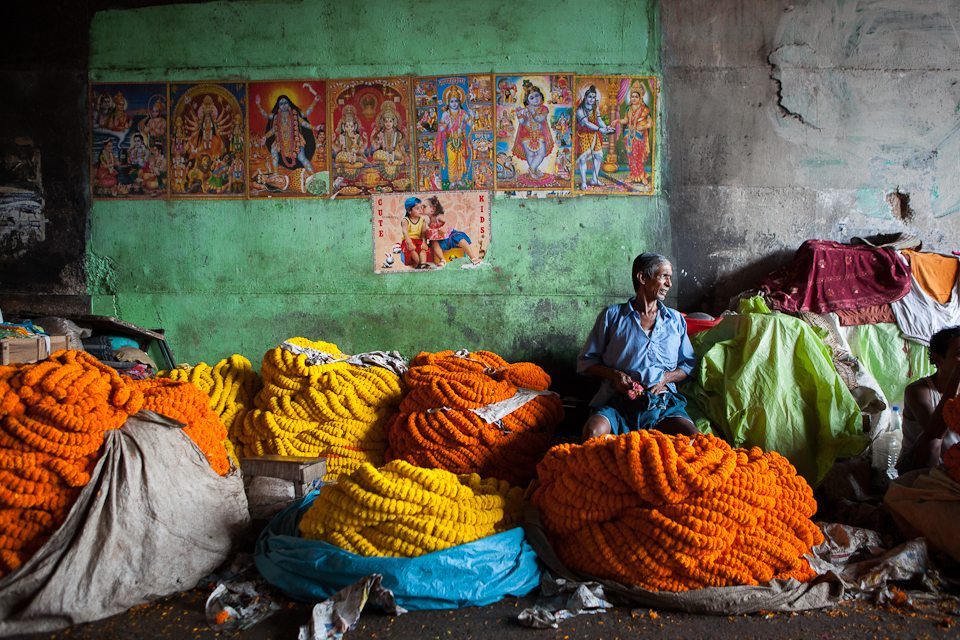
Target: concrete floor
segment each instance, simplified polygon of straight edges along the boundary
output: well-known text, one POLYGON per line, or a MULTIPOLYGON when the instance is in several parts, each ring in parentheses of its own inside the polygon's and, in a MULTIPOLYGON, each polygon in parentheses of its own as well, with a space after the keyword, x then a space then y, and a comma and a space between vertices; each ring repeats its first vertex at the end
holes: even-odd
MULTIPOLYGON (((847 603, 830 610, 724 617, 658 612, 642 609, 616 608, 603 614, 566 620, 557 630, 535 630, 522 627, 516 622, 517 614, 534 599, 509 598, 491 606, 453 611, 413 612, 395 618, 375 611, 366 610, 356 628, 346 634, 347 640, 397 638, 427 640, 469 639, 532 640, 547 638, 570 639, 708 638, 712 640, 743 640, 747 638, 826 638, 851 639, 902 638, 907 639, 960 637, 959 617, 931 603, 917 609, 882 608, 864 603, 847 603)), ((240 638, 252 640, 296 639, 299 625, 308 622, 310 605, 292 604, 257 626, 242 632, 214 632, 207 627, 203 611, 208 592, 204 589, 195 589, 98 622, 72 627, 57 633, 17 636, 23 640, 187 639, 240 638)))

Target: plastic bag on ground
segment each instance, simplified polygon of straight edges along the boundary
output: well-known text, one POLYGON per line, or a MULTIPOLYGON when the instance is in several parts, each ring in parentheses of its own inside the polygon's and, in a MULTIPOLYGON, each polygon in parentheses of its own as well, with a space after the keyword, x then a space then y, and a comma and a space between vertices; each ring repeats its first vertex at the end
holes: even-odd
POLYGON ((257 568, 268 581, 292 598, 305 602, 319 602, 331 597, 336 592, 372 574, 383 575, 382 586, 393 592, 397 605, 409 610, 449 609, 490 604, 510 595, 524 596, 539 585, 540 571, 536 556, 519 527, 469 543, 414 558, 380 557, 363 557, 318 540, 305 539, 299 536, 298 523, 303 513, 310 507, 319 492, 311 492, 300 501, 294 502, 276 516, 262 532, 256 544, 255 557, 257 568))

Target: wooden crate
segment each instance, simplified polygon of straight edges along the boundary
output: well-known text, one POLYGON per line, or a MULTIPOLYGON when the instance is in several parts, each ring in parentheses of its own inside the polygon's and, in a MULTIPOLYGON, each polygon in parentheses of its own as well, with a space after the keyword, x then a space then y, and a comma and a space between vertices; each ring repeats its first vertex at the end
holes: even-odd
POLYGON ((322 479, 326 472, 326 458, 316 458, 291 457, 275 455, 262 455, 264 456, 242 458, 240 461, 242 474, 247 478, 255 476, 263 476, 277 478, 292 482, 294 486, 295 498, 301 498, 304 494, 304 488, 315 480, 322 479))
POLYGON ((68 336, 49 336, 49 350, 47 340, 43 337, 19 338, 6 338, 0 339, 0 364, 4 365, 18 363, 32 363, 46 358, 55 351, 68 348, 68 336))

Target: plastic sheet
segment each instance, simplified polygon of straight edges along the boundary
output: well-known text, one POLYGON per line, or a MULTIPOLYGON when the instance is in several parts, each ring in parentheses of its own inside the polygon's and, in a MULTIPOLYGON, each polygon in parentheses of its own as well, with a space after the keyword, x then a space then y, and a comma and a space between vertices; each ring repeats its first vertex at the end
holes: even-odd
POLYGON ((256 544, 255 561, 262 576, 292 598, 306 602, 318 602, 328 598, 338 591, 370 575, 383 575, 382 586, 394 593, 397 605, 409 610, 449 609, 490 604, 510 595, 524 596, 539 585, 540 572, 535 553, 525 539, 520 527, 466 544, 414 558, 364 557, 345 551, 325 542, 300 538, 298 528, 299 520, 319 493, 312 492, 299 501, 293 503, 277 515, 262 532, 256 544))
POLYGON ((741 314, 726 317, 717 327, 697 335, 693 341, 699 363, 692 382, 681 389, 691 402, 691 415, 701 414, 723 437, 737 447, 758 446, 766 451, 776 451, 785 456, 811 484, 818 484, 837 458, 855 456, 866 448, 868 440, 863 434, 861 413, 856 402, 834 368, 829 350, 813 330, 800 320, 784 314, 770 312, 758 297, 741 302, 741 314))

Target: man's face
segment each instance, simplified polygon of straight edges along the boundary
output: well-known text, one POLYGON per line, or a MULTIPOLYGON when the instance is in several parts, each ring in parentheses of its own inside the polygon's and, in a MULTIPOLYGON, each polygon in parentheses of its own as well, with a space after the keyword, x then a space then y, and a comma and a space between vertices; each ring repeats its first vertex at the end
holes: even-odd
POLYGON ((651 299, 655 298, 661 301, 665 300, 667 294, 672 286, 672 266, 669 262, 660 265, 652 278, 647 278, 641 274, 641 288, 645 291, 647 299, 651 299))
POLYGON ((949 341, 945 355, 941 357, 936 355, 933 357, 934 363, 938 369, 942 370, 949 377, 956 367, 960 366, 960 338, 955 338, 949 341))

